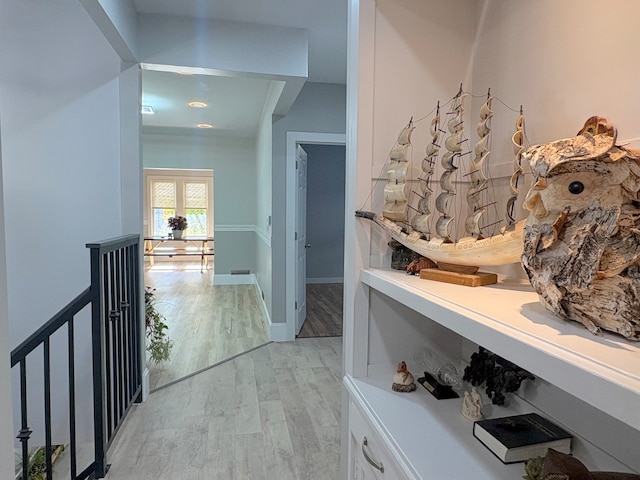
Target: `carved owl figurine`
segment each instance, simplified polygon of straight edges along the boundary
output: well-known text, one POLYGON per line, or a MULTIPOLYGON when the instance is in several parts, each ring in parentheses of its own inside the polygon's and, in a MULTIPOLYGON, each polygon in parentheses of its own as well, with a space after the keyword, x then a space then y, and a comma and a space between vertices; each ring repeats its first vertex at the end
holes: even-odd
POLYGON ((528 149, 524 157, 530 162, 535 181, 525 200, 525 206, 530 212, 524 234, 523 266, 543 305, 558 316, 579 322, 593 333, 599 333, 601 329, 618 333, 631 340, 640 340, 640 152, 616 146, 617 131, 601 117, 591 117, 576 137, 560 140, 528 149))

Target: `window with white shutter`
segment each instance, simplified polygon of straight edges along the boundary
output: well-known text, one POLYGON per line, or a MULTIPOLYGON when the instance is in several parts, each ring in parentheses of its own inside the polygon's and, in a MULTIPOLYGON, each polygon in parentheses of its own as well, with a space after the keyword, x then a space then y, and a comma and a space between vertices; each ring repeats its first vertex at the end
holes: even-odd
POLYGON ((144 169, 145 183, 145 235, 158 236, 166 236, 169 231, 167 223, 169 217, 179 215, 187 217, 188 225, 185 236, 213 236, 213 170, 149 169, 144 169))

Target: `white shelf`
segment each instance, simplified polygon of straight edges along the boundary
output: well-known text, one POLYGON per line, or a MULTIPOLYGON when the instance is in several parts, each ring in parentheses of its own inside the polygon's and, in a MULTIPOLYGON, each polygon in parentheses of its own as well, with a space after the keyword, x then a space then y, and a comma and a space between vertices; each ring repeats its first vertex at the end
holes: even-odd
POLYGON ((634 428, 640 431, 640 345, 612 334, 594 336, 578 323, 566 321, 552 315, 542 307, 530 286, 503 284, 477 288, 464 287, 425 280, 395 270, 377 269, 363 269, 360 276, 362 282, 466 338, 506 358, 527 370, 634 428))
MULTIPOLYGON (((391 391, 392 375, 355 379, 347 375, 343 381, 352 398, 371 419, 380 436, 385 440, 409 478, 453 480, 463 479, 486 480, 511 480, 521 478, 524 472, 524 463, 505 465, 480 443, 472 434, 472 423, 460 415, 461 399, 436 400, 421 386, 413 393, 400 393, 391 391)), ((505 415, 511 414, 505 408, 505 415)))

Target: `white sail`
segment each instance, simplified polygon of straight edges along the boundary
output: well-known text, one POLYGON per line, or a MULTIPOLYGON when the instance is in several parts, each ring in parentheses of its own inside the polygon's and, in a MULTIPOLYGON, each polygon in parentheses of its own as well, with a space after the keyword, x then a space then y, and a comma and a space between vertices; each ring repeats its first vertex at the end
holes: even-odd
POLYGON ((506 214, 507 216, 507 227, 511 227, 517 222, 514 214, 515 208, 515 204, 517 200, 519 192, 519 186, 523 181, 523 174, 521 166, 522 156, 525 149, 524 144, 524 117, 521 106, 519 118, 516 121, 516 130, 512 137, 513 149, 515 157, 514 164, 514 172, 510 180, 510 186, 511 194, 507 202, 506 214))
POLYGON ((436 224, 436 233, 439 239, 445 242, 452 242, 451 235, 449 229, 453 219, 450 214, 450 204, 455 196, 456 192, 453 182, 453 176, 456 169, 455 161, 460 155, 462 151, 462 144, 464 140, 463 117, 464 112, 463 101, 462 86, 459 92, 453 100, 447 125, 450 135, 445 138, 445 145, 447 152, 442 156, 441 163, 444 170, 440 179, 440 184, 442 191, 436 199, 436 208, 440 214, 436 224))
POLYGON ((407 222, 408 218, 407 212, 408 206, 408 198, 406 192, 407 173, 409 166, 408 159, 406 153, 410 144, 411 134, 414 128, 412 121, 400 132, 396 143, 389 153, 389 165, 387 169, 387 183, 384 189, 384 195, 383 216, 391 220, 401 222, 407 222))
POLYGON ((457 153, 462 151, 461 145, 463 137, 463 131, 459 131, 449 136, 445 140, 445 146, 450 152, 457 153))
POLYGON ((422 161, 422 176, 418 179, 419 183, 420 193, 418 193, 419 199, 416 210, 417 214, 412 218, 412 227, 426 239, 430 239, 431 235, 430 219, 431 213, 429 206, 433 192, 429 185, 435 170, 435 164, 440 148, 439 142, 440 136, 440 113, 439 102, 436 108, 436 113, 430 124, 431 142, 426 146, 425 151, 426 156, 422 161))
POLYGON ((483 205, 481 194, 487 189, 488 179, 485 174, 485 164, 488 160, 490 155, 489 147, 488 147, 491 133, 490 122, 493 112, 491 108, 492 97, 490 93, 480 110, 480 121, 476 130, 480 137, 474 148, 474 152, 475 156, 470 165, 470 173, 469 175, 470 185, 467 192, 467 197, 468 213, 465 222, 465 235, 476 239, 481 238, 481 230, 479 223, 484 213, 485 209, 483 205))

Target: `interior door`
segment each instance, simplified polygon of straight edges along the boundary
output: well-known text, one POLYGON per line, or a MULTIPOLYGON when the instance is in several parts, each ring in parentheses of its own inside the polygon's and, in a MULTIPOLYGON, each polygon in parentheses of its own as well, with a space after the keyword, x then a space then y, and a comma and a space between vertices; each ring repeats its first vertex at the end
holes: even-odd
POLYGON ((296 220, 296 260, 297 264, 296 271, 296 335, 299 333, 306 318, 306 249, 311 246, 307 241, 306 232, 306 214, 307 192, 307 154, 302 147, 298 144, 296 158, 297 179, 296 220))

